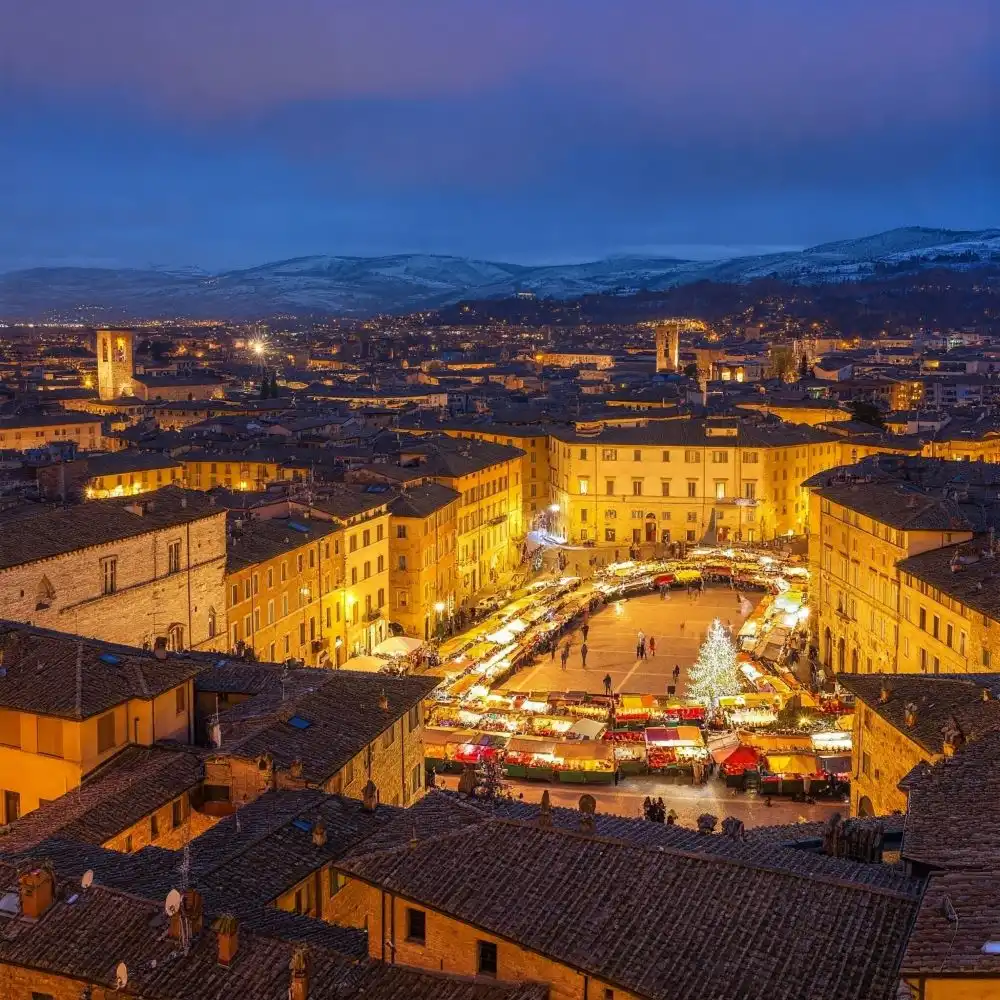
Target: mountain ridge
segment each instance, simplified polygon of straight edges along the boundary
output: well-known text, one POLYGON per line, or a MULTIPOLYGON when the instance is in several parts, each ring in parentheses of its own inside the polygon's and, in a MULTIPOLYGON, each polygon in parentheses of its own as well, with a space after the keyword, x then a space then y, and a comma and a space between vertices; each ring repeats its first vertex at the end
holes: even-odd
POLYGON ((803 285, 860 280, 881 273, 916 273, 928 267, 966 268, 1000 262, 1000 229, 952 230, 923 227, 905 227, 851 240, 832 241, 799 250, 705 260, 639 255, 619 256, 575 264, 527 265, 437 254, 397 254, 374 257, 351 255, 308 255, 212 273, 195 267, 106 268, 73 266, 32 268, 0 273, 0 318, 13 319, 77 313, 90 319, 190 317, 240 319, 279 314, 303 313, 357 316, 438 308, 467 299, 498 299, 528 293, 544 298, 573 299, 589 294, 631 294, 643 289, 663 290, 694 282, 744 283, 761 278, 774 278, 803 285))

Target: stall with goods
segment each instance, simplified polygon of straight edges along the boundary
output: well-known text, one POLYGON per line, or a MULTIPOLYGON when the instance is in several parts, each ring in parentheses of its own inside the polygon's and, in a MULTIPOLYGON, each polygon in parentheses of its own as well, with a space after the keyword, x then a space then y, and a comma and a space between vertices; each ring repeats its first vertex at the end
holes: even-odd
POLYGON ((613 747, 601 740, 577 740, 558 743, 555 752, 555 764, 557 780, 562 783, 593 784, 610 784, 614 782, 615 768, 613 747))

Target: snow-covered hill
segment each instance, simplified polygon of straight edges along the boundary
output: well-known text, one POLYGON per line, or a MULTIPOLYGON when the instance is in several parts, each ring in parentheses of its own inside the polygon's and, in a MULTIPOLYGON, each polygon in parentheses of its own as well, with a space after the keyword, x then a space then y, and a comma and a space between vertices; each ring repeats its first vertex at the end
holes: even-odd
POLYGON ((912 227, 860 239, 823 244, 805 250, 711 261, 626 256, 573 265, 528 266, 444 256, 411 254, 372 258, 328 256, 301 257, 212 275, 195 268, 164 269, 40 268, 0 274, 0 318, 78 315, 89 320, 172 316, 242 318, 288 313, 359 315, 433 308, 465 299, 500 298, 531 291, 540 297, 572 298, 591 293, 627 294, 641 289, 662 290, 700 280, 737 283, 768 277, 807 284, 856 280, 881 273, 903 274, 934 266, 966 268, 989 262, 1000 263, 1000 230, 956 231, 912 227))

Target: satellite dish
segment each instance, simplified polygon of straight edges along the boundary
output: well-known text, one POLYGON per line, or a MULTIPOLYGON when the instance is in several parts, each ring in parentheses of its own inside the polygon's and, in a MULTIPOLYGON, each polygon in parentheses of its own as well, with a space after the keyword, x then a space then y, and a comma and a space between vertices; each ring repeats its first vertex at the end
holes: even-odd
POLYGON ((116 985, 118 989, 122 989, 128 984, 128 971, 124 962, 119 962, 116 968, 116 985))
POLYGON ((165 901, 165 911, 167 915, 171 917, 179 912, 182 900, 180 892, 173 888, 168 894, 165 901))
POLYGON ((93 883, 94 877, 94 871, 88 869, 83 875, 81 879, 81 886, 84 890, 90 888, 93 883))

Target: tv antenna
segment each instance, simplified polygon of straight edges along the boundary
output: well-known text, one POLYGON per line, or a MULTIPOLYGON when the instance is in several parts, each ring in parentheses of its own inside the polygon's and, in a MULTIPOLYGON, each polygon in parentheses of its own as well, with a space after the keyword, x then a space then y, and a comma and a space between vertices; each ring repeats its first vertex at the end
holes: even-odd
POLYGON ((164 906, 165 912, 168 917, 172 917, 179 912, 182 900, 180 892, 176 889, 171 889, 166 897, 164 906))

